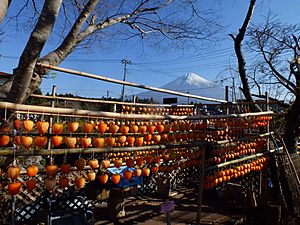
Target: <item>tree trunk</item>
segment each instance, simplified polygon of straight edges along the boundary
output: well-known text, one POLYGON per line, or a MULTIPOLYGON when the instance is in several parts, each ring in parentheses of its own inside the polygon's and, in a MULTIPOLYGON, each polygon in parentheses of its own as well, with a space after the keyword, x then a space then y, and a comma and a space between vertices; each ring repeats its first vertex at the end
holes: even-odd
POLYGON ((46 42, 51 32, 57 17, 60 7, 62 3, 62 0, 52 1, 54 0, 46 0, 43 7, 41 14, 38 21, 20 58, 18 66, 14 71, 14 80, 11 88, 9 92, 7 97, 7 101, 18 103, 22 103, 28 95, 28 91, 23 90, 30 90, 29 87, 31 79, 35 79, 37 75, 33 73, 35 65, 46 42))
POLYGON ((2 22, 7 12, 9 6, 11 2, 11 0, 0 0, 0 23, 2 22))
MULTIPOLYGON (((251 19, 253 13, 256 0, 251 0, 250 3, 245 19, 242 26, 239 30, 239 32, 236 36, 236 37, 232 34, 230 34, 234 42, 234 48, 238 61, 238 68, 243 87, 242 88, 243 93, 247 102, 251 102, 254 103, 250 90, 249 83, 246 71, 246 63, 241 48, 242 42, 244 38, 246 31, 251 19)), ((255 112, 256 111, 261 111, 260 107, 256 104, 252 104, 249 106, 251 111, 255 112)))
MULTIPOLYGON (((42 63, 47 63, 53 65, 59 65, 63 61, 64 61, 67 56, 72 53, 72 52, 78 43, 78 36, 80 33, 83 26, 86 22, 90 15, 93 10, 99 2, 99 0, 89 0, 75 22, 70 31, 62 43, 58 48, 37 60, 42 63)), ((42 81, 42 77, 48 73, 50 69, 39 68, 35 68, 33 75, 24 97, 26 99, 30 94, 34 92, 37 87, 39 87, 42 81)))
POLYGON ((298 129, 299 124, 300 114, 300 90, 297 90, 296 98, 294 102, 288 112, 286 116, 286 123, 285 127, 284 140, 287 148, 290 153, 296 153, 297 151, 298 137, 299 133, 298 135, 299 127, 298 129))

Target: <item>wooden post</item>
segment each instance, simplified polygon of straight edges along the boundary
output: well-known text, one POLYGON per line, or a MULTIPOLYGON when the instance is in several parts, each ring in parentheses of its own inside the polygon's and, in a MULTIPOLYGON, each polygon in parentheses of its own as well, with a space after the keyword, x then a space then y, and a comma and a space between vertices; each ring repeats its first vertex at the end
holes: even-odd
MULTIPOLYGON (((259 191, 261 203, 266 202, 267 198, 268 180, 268 173, 266 169, 263 169, 261 173, 260 174, 260 184, 259 191)), ((265 108, 267 112, 269 109, 269 97, 268 92, 265 92, 266 102, 265 101, 266 106, 265 108)), ((267 138, 267 151, 270 151, 270 135, 268 135, 267 138)), ((269 133, 270 133, 269 122, 268 123, 266 128, 266 132, 269 133)))
MULTIPOLYGON (((52 95, 53 99, 51 101, 51 107, 54 108, 55 104, 55 98, 54 98, 56 95, 56 87, 57 86, 53 85, 52 90, 52 95)), ((50 135, 52 133, 53 117, 54 116, 50 116, 49 121, 49 131, 50 135)), ((51 148, 51 138, 49 138, 48 143, 47 149, 50 150, 51 148)))
POLYGON ((229 101, 229 87, 227 86, 225 86, 225 101, 229 101))
POLYGON ((198 204, 197 212, 196 225, 200 225, 201 223, 201 210, 202 206, 203 192, 203 188, 204 174, 205 170, 204 166, 205 152, 205 147, 202 147, 202 151, 201 149, 202 155, 202 162, 201 166, 200 177, 198 191, 198 204))
POLYGON ((11 225, 15 225, 15 216, 16 202, 16 197, 14 194, 12 197, 12 208, 11 221, 11 225))

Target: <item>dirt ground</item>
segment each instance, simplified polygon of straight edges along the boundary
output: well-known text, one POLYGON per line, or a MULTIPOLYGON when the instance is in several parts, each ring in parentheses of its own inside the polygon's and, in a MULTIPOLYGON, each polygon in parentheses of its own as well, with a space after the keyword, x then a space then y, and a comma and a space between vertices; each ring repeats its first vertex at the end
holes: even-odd
MULTIPOLYGON (((154 225, 167 224, 167 217, 166 213, 161 212, 160 207, 164 201, 160 198, 140 196, 138 197, 131 197, 126 199, 125 209, 126 215, 117 221, 113 222, 108 218, 106 205, 100 206, 96 208, 94 214, 96 222, 95 225, 125 224, 142 224, 149 225, 156 224, 154 225)), ((243 219, 243 212, 241 208, 231 202, 222 201, 215 196, 215 193, 204 193, 201 218, 201 224, 239 224, 243 219)), ((193 189, 189 189, 183 188, 175 195, 170 198, 171 202, 173 200, 175 204, 175 210, 170 213, 171 224, 184 225, 195 224, 197 215, 197 193, 195 193, 193 189)))

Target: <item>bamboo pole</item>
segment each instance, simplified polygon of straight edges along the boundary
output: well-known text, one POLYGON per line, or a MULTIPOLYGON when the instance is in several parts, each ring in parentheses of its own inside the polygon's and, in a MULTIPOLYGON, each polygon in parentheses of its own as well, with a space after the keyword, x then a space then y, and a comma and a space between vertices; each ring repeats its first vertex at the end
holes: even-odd
MULTIPOLYGON (((153 150, 162 150, 166 149, 179 148, 195 147, 206 144, 203 142, 196 142, 192 143, 178 144, 158 145, 154 145, 135 147, 117 147, 95 148, 72 148, 56 149, 52 149, 52 155, 73 154, 89 154, 94 152, 95 153, 108 153, 125 152, 153 150)), ((15 156, 47 156, 51 154, 51 151, 45 149, 43 150, 19 150, 15 151, 15 156)), ((11 149, 4 149, 0 151, 0 156, 7 156, 14 155, 13 150, 11 149)))
POLYGON ((153 87, 135 83, 131 82, 114 79, 103 76, 93 74, 74 70, 69 69, 55 66, 43 63, 37 63, 37 65, 46 68, 66 73, 80 76, 108 82, 124 85, 135 87, 163 93, 175 95, 185 97, 202 100, 215 102, 226 103, 228 102, 224 100, 223 100, 206 97, 195 95, 183 93, 171 90, 153 87))
POLYGON ((251 116, 255 116, 270 115, 275 113, 271 111, 251 113, 238 114, 222 115, 210 115, 188 116, 164 115, 159 115, 137 114, 125 114, 109 112, 99 111, 81 110, 77 109, 65 108, 55 108, 44 106, 26 105, 7 102, 0 102, 0 108, 5 108, 9 110, 21 111, 33 113, 43 113, 49 115, 55 115, 60 114, 58 115, 65 116, 74 117, 74 115, 81 116, 99 117, 108 118, 122 119, 126 119, 157 120, 189 120, 210 119, 233 118, 239 118, 251 116))
MULTIPOLYGON (((86 102, 93 103, 112 104, 124 105, 133 106, 137 106, 156 107, 172 107, 175 105, 165 104, 150 104, 146 103, 128 102, 123 102, 106 100, 96 99, 79 98, 71 97, 53 96, 47 96, 36 94, 32 94, 29 96, 36 98, 48 99, 55 100, 65 100, 69 101, 86 102)), ((176 107, 194 107, 194 105, 176 105, 176 107)))
POLYGON ((223 167, 231 165, 245 161, 256 158, 273 153, 275 152, 274 148, 273 150, 266 151, 262 153, 259 153, 245 157, 238 159, 233 160, 218 164, 219 165, 216 165, 206 168, 206 171, 214 170, 215 169, 219 169, 223 167))
POLYGON ((270 133, 266 133, 255 135, 254 135, 250 137, 241 138, 233 140, 224 140, 215 142, 214 144, 218 145, 222 145, 233 142, 248 140, 262 137, 267 137, 273 134, 275 132, 268 132, 270 133))

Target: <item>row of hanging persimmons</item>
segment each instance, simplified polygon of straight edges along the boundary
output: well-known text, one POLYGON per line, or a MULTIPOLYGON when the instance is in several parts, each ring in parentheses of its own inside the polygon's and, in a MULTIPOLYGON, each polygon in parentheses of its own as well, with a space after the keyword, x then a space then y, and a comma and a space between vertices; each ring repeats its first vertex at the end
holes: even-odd
MULTIPOLYGON (((201 121, 192 122, 188 120, 171 122, 135 122, 131 121, 123 122, 96 122, 92 121, 83 123, 81 127, 82 132, 86 134, 85 137, 78 138, 70 136, 61 136, 65 129, 64 123, 54 123, 52 126, 52 134, 51 141, 54 148, 58 147, 63 143, 70 148, 78 147, 87 148, 92 146, 98 148, 119 146, 138 146, 149 145, 167 142, 177 142, 190 140, 197 141, 201 141, 205 140, 206 136, 203 131, 209 124, 219 129, 223 127, 230 126, 228 133, 230 135, 234 134, 230 130, 234 131, 235 128, 244 129, 246 125, 253 128, 266 126, 273 117, 267 116, 259 116, 261 117, 250 118, 246 120, 242 120, 233 118, 219 119, 214 119, 208 120, 206 124, 201 121), (112 134, 108 137, 99 137, 91 138, 86 135, 92 133, 95 129, 101 134, 112 134), (118 136, 113 136, 118 133, 118 136)), ((13 124, 16 130, 23 128, 27 134, 35 127, 40 136, 34 138, 29 135, 17 135, 13 137, 13 143, 19 147, 21 143, 24 148, 30 148, 33 144, 40 148, 44 148, 48 142, 48 136, 42 136, 49 131, 49 122, 45 121, 39 121, 35 123, 31 120, 25 120, 23 121, 16 119, 13 124)), ((73 133, 77 132, 79 128, 79 122, 75 121, 68 121, 66 127, 68 132, 73 133)), ((7 146, 11 140, 11 136, 4 134, 0 138, 0 146, 7 146)), ((221 130, 210 134, 209 140, 212 142, 220 137, 221 130)), ((9 132, 12 126, 7 125, 5 121, 6 125, 0 127, 3 134, 9 132)))
MULTIPOLYGON (((156 174, 158 171, 163 172, 171 172, 179 168, 183 169, 189 167, 201 165, 200 152, 192 153, 183 148, 179 149, 173 150, 175 154, 166 153, 157 155, 154 151, 150 151, 151 155, 140 156, 142 155, 136 155, 136 157, 129 157, 126 153, 123 157, 113 158, 113 162, 107 158, 103 160, 99 163, 98 159, 93 158, 88 161, 81 157, 75 161, 75 168, 81 175, 81 171, 85 169, 90 169, 85 175, 89 182, 99 179, 102 184, 106 184, 110 180, 114 185, 118 185, 122 177, 127 180, 131 180, 134 177, 138 177, 142 175, 146 177, 150 176, 150 174, 156 174), (115 167, 119 170, 122 165, 126 165, 126 167, 122 174, 111 174, 106 170, 110 167, 115 167), (100 173, 95 172, 100 169, 100 173), (171 165, 166 165, 167 162, 171 165)), ((51 192, 58 186, 62 188, 67 188, 70 184, 70 178, 68 175, 71 171, 72 167, 70 163, 65 162, 59 166, 53 163, 46 166, 45 169, 47 176, 44 181, 46 190, 51 192), (58 172, 62 175, 57 178, 55 177, 58 172)), ((8 168, 6 175, 11 181, 7 187, 9 194, 14 195, 18 194, 23 184, 18 179, 22 168, 15 163, 8 168)), ((32 164, 26 168, 26 174, 28 177, 25 182, 27 190, 31 191, 35 189, 37 185, 37 179, 33 178, 39 173, 39 166, 32 164)), ((75 178, 74 182, 75 186, 79 189, 85 186, 86 180, 84 176, 80 175, 75 178)))
MULTIPOLYGON (((196 138, 201 138, 201 134, 197 133, 187 132, 194 129, 196 130, 200 130, 204 128, 204 124, 199 122, 193 124, 189 121, 185 121, 169 123, 161 122, 132 122, 126 125, 119 122, 94 122, 92 121, 83 123, 81 129, 85 136, 80 138, 69 136, 61 136, 65 129, 65 125, 62 123, 53 123, 51 133, 54 134, 51 139, 53 147, 58 147, 63 143, 70 148, 78 147, 87 148, 93 146, 97 148, 102 148, 106 146, 138 146, 161 143, 166 141, 185 140, 196 138), (101 134, 112 134, 108 137, 99 137, 91 138, 86 135, 91 133, 96 129, 101 134), (186 133, 177 133, 174 135, 168 135, 172 131, 181 131, 186 133), (119 136, 114 136, 117 132, 119 136), (137 137, 136 134, 140 134, 137 137)), ((44 148, 48 142, 48 137, 43 135, 49 131, 49 122, 45 121, 39 121, 35 123, 31 120, 14 120, 14 126, 16 130, 24 129, 26 135, 17 135, 13 137, 13 143, 18 146, 22 144, 23 147, 28 148, 32 146, 32 144, 41 148, 44 148), (39 135, 33 138, 33 137, 27 134, 34 129, 34 124, 39 135)), ((69 121, 66 126, 68 132, 73 133, 77 132, 79 128, 79 122, 75 121, 69 121)), ((11 137, 7 134, 3 134, 0 138, 0 146, 7 146, 11 140, 11 137)), ((6 129, 2 129, 2 133, 7 133, 9 130, 6 126, 6 129)))
POLYGON ((257 171, 261 171, 267 166, 269 161, 269 157, 263 156, 246 163, 242 163, 238 165, 233 165, 228 168, 219 171, 215 171, 211 174, 205 177, 204 182, 203 189, 206 190, 210 190, 222 184, 231 180, 243 177, 251 172, 257 171))

